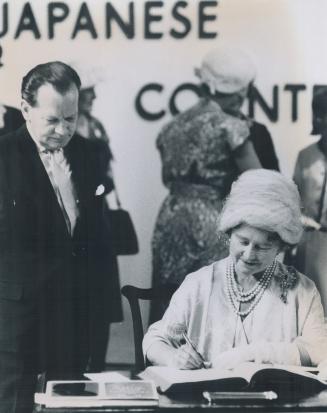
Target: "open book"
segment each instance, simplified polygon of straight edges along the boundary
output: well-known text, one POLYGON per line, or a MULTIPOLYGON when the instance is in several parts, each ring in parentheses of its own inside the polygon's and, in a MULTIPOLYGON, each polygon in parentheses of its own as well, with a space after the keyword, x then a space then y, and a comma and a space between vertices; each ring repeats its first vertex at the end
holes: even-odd
POLYGON ((211 369, 189 370, 180 370, 168 367, 150 366, 138 376, 145 380, 153 380, 161 392, 184 392, 209 390, 214 391, 222 390, 227 391, 253 390, 258 391, 267 391, 274 390, 278 395, 297 394, 303 394, 313 393, 327 387, 326 382, 318 378, 316 374, 318 369, 293 366, 289 366, 265 364, 260 364, 248 362, 241 364, 232 370, 211 369))
POLYGON ((100 381, 96 382, 92 381, 51 381, 47 382, 45 393, 35 393, 35 403, 54 408, 65 407, 102 407, 111 406, 115 407, 120 406, 158 406, 158 395, 154 383, 150 381, 127 380, 129 381, 109 382, 100 381))

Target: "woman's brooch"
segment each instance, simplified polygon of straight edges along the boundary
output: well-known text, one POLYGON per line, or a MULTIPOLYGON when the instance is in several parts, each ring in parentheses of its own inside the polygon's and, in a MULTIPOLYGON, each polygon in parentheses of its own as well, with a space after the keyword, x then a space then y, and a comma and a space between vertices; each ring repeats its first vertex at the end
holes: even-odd
POLYGON ((286 304, 287 302, 287 295, 289 290, 294 288, 298 278, 297 272, 295 268, 291 266, 286 266, 285 265, 286 269, 280 268, 279 274, 277 276, 280 280, 281 293, 280 296, 281 300, 286 304))

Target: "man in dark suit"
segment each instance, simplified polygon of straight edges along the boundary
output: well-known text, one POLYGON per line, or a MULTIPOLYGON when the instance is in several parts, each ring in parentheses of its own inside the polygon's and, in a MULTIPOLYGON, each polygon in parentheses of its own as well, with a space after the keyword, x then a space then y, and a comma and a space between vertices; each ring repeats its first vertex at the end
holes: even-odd
POLYGON ((98 313, 107 311, 106 304, 109 300, 110 283, 107 262, 110 247, 102 214, 104 198, 104 178, 99 168, 97 147, 75 134, 78 111, 80 80, 76 72, 70 67, 60 62, 51 62, 34 67, 24 78, 22 84, 22 111, 26 124, 13 133, 0 137, 0 413, 31 413, 37 373, 45 372, 48 379, 78 378, 86 368, 89 356, 93 322, 98 313))

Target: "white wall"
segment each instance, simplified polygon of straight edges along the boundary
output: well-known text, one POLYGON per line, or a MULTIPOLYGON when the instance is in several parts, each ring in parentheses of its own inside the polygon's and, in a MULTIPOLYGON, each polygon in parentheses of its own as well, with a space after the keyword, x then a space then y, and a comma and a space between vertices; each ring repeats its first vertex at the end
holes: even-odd
MULTIPOLYGON (((73 40, 69 38, 81 4, 80 0, 69 0, 70 16, 61 24, 56 26, 56 35, 54 40, 47 39, 47 0, 30 0, 42 36, 41 40, 35 40, 32 34, 25 32, 17 40, 13 39, 24 2, 20 0, 9 0, 9 33, 0 40, 3 51, 2 61, 4 65, 0 70, 1 101, 15 106, 19 106, 19 91, 21 79, 28 69, 41 62, 58 59, 63 61, 84 60, 86 65, 100 66, 104 69, 106 78, 98 87, 94 114, 102 121, 110 135, 112 148, 116 158, 115 169, 117 182, 124 207, 130 211, 135 222, 140 242, 140 253, 135 256, 120 258, 121 285, 130 283, 145 287, 151 286, 151 236, 159 206, 166 193, 161 181, 159 156, 154 144, 160 126, 171 118, 168 112, 168 100, 173 90, 182 82, 197 82, 192 71, 206 52, 220 42, 229 43, 245 48, 251 53, 257 67, 256 85, 267 101, 271 101, 272 86, 279 85, 279 113, 277 122, 270 122, 260 108, 256 108, 256 118, 266 124, 272 134, 282 169, 286 174, 291 174, 298 151, 314 139, 309 135, 311 114, 310 105, 313 84, 327 84, 327 55, 325 51, 327 2, 322 0, 221 0, 216 7, 209 8, 210 14, 217 14, 217 20, 206 24, 207 30, 219 32, 217 39, 198 39, 197 34, 197 13, 199 1, 189 0, 185 13, 193 22, 192 32, 184 39, 176 40, 167 35, 171 27, 180 28, 170 13, 176 1, 166 0, 159 14, 163 16, 162 22, 153 23, 152 30, 165 32, 161 40, 143 39, 144 17, 144 0, 134 1, 136 16, 135 24, 136 34, 134 39, 127 39, 116 25, 112 38, 106 39, 104 33, 105 0, 91 0, 87 2, 98 33, 98 39, 91 39, 89 33, 81 33, 73 40), (134 106, 134 100, 141 87, 150 82, 161 83, 164 87, 163 93, 148 94, 144 99, 145 106, 154 111, 164 108, 167 112, 164 118, 158 121, 150 122, 139 117, 134 106), (307 89, 299 94, 299 119, 292 123, 290 93, 284 90, 284 86, 289 83, 305 84, 307 89)), ((108 351, 108 360, 115 362, 128 362, 133 360, 132 343, 132 329, 129 310, 124 302, 125 321, 112 329, 113 338, 108 351)), ((177 100, 180 107, 185 108, 196 99, 191 93, 186 93, 177 100)), ((124 17, 127 9, 127 1, 115 0, 111 2, 124 17)), ((0 7, 0 31, 2 24, 0 7)))

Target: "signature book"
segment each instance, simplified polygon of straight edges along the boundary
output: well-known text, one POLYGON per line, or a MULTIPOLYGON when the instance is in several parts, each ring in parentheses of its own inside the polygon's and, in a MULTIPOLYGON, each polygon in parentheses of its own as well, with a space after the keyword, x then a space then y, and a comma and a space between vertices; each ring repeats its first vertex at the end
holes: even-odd
POLYGON ((231 370, 224 370, 212 368, 208 369, 190 370, 180 370, 168 367, 152 366, 148 367, 138 376, 145 380, 153 380, 160 392, 186 392, 203 391, 207 390, 212 391, 238 391, 242 390, 257 391, 276 391, 278 395, 296 394, 303 393, 307 394, 316 392, 327 388, 327 382, 317 377, 318 369, 307 367, 261 364, 249 362, 243 363, 231 370))
POLYGON ((45 393, 35 393, 35 403, 49 407, 55 408, 64 407, 101 407, 140 406, 144 407, 151 406, 157 406, 159 402, 155 384, 151 381, 129 380, 121 382, 69 381, 48 381, 46 385, 46 389, 45 393))

